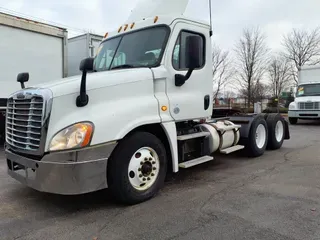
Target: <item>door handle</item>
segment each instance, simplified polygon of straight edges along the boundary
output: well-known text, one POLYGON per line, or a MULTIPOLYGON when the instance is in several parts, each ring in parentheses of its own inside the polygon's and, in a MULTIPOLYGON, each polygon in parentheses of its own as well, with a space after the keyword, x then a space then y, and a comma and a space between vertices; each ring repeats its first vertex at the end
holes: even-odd
POLYGON ((207 110, 209 108, 210 100, 210 96, 209 95, 205 95, 204 98, 204 110, 207 110))

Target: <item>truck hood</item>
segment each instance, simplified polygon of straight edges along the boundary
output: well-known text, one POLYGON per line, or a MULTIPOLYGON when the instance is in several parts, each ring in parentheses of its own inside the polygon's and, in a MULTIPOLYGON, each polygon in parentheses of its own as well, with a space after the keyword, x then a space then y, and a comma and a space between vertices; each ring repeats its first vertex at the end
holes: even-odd
POLYGON ((296 97, 295 100, 296 103, 303 102, 320 102, 320 96, 304 96, 302 97, 296 97))
MULTIPOLYGON (((108 87, 117 85, 122 84, 126 84, 139 81, 151 80, 153 76, 151 69, 147 68, 133 68, 135 69, 130 69, 116 70, 100 72, 92 73, 88 73, 86 79, 86 88, 88 92, 94 89, 108 87)), ((48 83, 32 86, 32 88, 43 88, 51 90, 54 98, 61 96, 75 93, 80 91, 81 75, 70 77, 48 82, 48 83)))

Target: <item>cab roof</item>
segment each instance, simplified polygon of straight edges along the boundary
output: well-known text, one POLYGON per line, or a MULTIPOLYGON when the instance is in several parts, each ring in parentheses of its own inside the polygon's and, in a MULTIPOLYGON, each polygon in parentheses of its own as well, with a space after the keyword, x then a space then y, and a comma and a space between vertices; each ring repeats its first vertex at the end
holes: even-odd
POLYGON ((183 20, 200 24, 209 29, 210 28, 209 23, 198 20, 188 18, 183 15, 190 0, 140 0, 136 6, 132 11, 126 22, 115 31, 106 33, 104 39, 112 37, 128 32, 153 26, 160 25, 171 25, 173 21, 180 19, 183 20))
POLYGON ((190 0, 140 0, 136 5, 134 9, 132 10, 127 22, 137 21, 141 20, 145 18, 151 18, 155 16, 161 15, 172 16, 179 16, 183 15, 190 0))
POLYGON ((170 26, 174 21, 179 20, 191 22, 202 25, 207 28, 209 32, 210 27, 208 23, 195 19, 183 16, 184 15, 179 16, 157 15, 157 16, 146 18, 141 19, 143 20, 137 21, 128 22, 120 26, 119 27, 116 31, 108 32, 104 35, 104 40, 115 36, 145 28, 160 25, 165 25, 170 26))

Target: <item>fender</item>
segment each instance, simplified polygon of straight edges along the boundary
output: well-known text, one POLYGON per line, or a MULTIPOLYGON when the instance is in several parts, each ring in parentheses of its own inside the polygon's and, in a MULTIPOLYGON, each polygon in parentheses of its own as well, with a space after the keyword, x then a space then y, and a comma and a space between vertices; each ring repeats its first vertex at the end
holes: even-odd
MULTIPOLYGON (((265 120, 266 119, 270 116, 273 116, 273 119, 277 114, 278 116, 278 113, 263 113, 259 114, 243 115, 234 116, 230 116, 229 119, 231 121, 236 124, 242 125, 241 126, 240 130, 240 134, 241 138, 248 138, 252 122, 253 122, 256 117, 261 116, 263 116, 265 120)), ((281 118, 284 120, 285 126, 285 134, 284 139, 286 140, 290 139, 289 125, 288 124, 287 120, 283 118, 284 117, 280 114, 279 114, 281 118)))
POLYGON ((161 125, 166 133, 167 139, 169 143, 172 159, 172 169, 175 173, 179 171, 178 160, 178 153, 177 136, 177 132, 175 122, 164 122, 166 123, 161 123, 161 125))
POLYGON ((256 114, 251 114, 253 115, 240 115, 227 117, 229 118, 229 121, 233 122, 233 123, 241 125, 241 128, 239 129, 240 133, 240 137, 243 138, 248 138, 249 136, 249 134, 252 123, 256 117, 260 116, 256 114))

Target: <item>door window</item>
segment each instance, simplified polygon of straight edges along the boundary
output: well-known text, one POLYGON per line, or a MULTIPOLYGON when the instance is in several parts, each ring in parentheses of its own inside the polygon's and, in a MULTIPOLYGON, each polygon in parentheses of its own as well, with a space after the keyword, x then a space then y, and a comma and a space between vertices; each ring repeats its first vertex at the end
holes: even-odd
MULTIPOLYGON (((173 53, 173 57, 172 62, 174 69, 179 70, 186 70, 186 58, 185 54, 186 42, 186 38, 189 36, 199 36, 202 38, 201 47, 203 50, 204 51, 205 51, 205 39, 203 35, 201 34, 191 32, 187 31, 181 31, 175 45, 173 53)), ((200 68, 202 68, 204 66, 205 62, 205 52, 204 52, 203 57, 200 68)))

